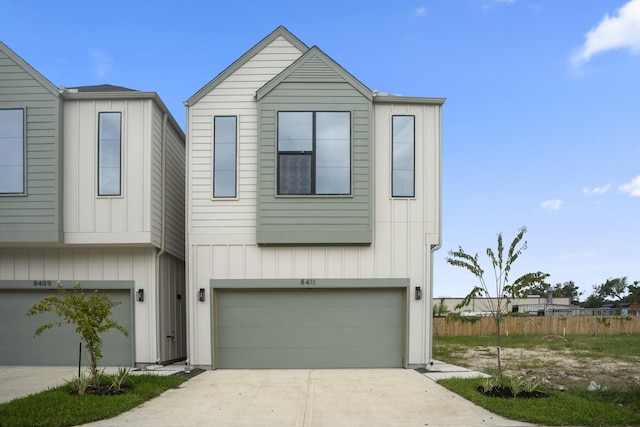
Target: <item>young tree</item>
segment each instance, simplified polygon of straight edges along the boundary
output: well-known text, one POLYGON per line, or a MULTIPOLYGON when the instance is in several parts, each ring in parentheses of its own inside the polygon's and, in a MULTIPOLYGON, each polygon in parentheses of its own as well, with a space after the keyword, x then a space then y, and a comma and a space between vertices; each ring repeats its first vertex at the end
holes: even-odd
POLYGON ((56 326, 60 327, 64 323, 75 325, 75 330, 81 337, 90 356, 90 370, 94 388, 99 388, 99 376, 96 363, 102 358, 102 342, 100 334, 114 328, 128 337, 128 331, 123 327, 111 319, 112 309, 121 303, 112 300, 107 294, 99 294, 97 290, 91 296, 86 296, 80 284, 76 284, 73 291, 67 292, 58 281, 58 289, 59 295, 53 295, 45 297, 39 302, 29 309, 28 314, 33 315, 48 312, 54 312, 61 318, 60 322, 43 324, 35 330, 34 336, 39 335, 43 332, 56 326))
POLYGON ((450 251, 446 261, 453 266, 464 268, 473 274, 479 280, 479 286, 475 286, 472 290, 456 308, 457 309, 467 306, 475 297, 483 297, 488 299, 491 315, 495 322, 498 372, 497 376, 502 382, 501 347, 501 325, 503 317, 512 299, 525 297, 537 286, 544 288, 543 284, 548 274, 540 272, 524 274, 511 283, 509 276, 513 264, 527 247, 527 242, 522 240, 526 231, 526 227, 522 227, 510 245, 506 258, 502 257, 504 249, 502 235, 498 233, 497 244, 497 253, 490 248, 486 248, 486 253, 491 261, 495 278, 495 296, 493 296, 491 290, 484 277, 485 272, 480 266, 477 252, 474 256, 468 255, 460 245, 458 251, 450 251))

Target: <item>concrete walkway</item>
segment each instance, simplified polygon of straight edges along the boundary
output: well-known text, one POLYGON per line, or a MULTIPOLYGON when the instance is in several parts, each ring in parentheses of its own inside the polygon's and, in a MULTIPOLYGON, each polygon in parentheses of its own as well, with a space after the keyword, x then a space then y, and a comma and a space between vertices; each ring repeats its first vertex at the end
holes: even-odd
MULTIPOLYGON (((170 390, 132 410, 111 419, 88 424, 86 426, 179 426, 183 427, 198 426, 270 426, 279 427, 292 426, 311 427, 386 426, 526 426, 530 424, 506 420, 479 407, 436 384, 432 376, 476 376, 481 374, 444 364, 434 364, 432 372, 421 373, 414 370, 402 369, 286 370, 228 370, 206 371, 184 383, 180 388, 170 390)), ((6 386, 4 374, 16 367, 0 368, 0 390, 6 386)), ((55 375, 54 368, 33 368, 31 373, 52 369, 51 380, 55 375)), ((78 373, 69 368, 59 368, 63 374, 65 369, 72 376, 78 373)))

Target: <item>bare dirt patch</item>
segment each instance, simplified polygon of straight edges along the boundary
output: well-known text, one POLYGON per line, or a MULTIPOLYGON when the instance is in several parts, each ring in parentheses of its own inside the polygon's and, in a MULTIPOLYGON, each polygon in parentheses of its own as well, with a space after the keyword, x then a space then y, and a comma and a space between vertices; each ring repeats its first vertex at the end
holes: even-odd
MULTIPOLYGON (((617 360, 610 357, 594 358, 574 350, 554 350, 543 347, 535 349, 525 349, 501 348, 503 372, 505 376, 514 376, 527 378, 537 382, 544 387, 560 389, 577 386, 586 388, 594 380, 600 387, 624 386, 632 384, 640 385, 640 356, 634 361, 617 360)), ((461 365, 477 371, 493 374, 497 373, 497 348, 488 346, 479 346, 463 350, 458 354, 461 365)))

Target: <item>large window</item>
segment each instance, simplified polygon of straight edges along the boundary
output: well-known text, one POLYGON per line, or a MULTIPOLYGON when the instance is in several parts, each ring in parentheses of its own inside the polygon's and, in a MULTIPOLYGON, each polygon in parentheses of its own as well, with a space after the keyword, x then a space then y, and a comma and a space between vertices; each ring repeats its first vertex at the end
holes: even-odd
POLYGON ((414 116, 392 116, 392 197, 414 197, 415 193, 415 129, 414 124, 415 120, 414 116))
POLYGON ((24 141, 24 109, 0 109, 0 194, 24 194, 24 170, 25 163, 24 158, 25 154, 24 141))
POLYGON ((351 193, 351 118, 349 112, 278 112, 278 194, 285 195, 347 195, 351 193))
POLYGON ((101 112, 99 116, 98 143, 98 196, 117 196, 121 195, 121 112, 101 112))
POLYGON ((237 163, 236 159, 237 155, 237 118, 234 116, 218 116, 214 118, 214 142, 213 146, 214 150, 213 177, 213 198, 235 198, 237 185, 236 183, 237 177, 236 171, 237 163))

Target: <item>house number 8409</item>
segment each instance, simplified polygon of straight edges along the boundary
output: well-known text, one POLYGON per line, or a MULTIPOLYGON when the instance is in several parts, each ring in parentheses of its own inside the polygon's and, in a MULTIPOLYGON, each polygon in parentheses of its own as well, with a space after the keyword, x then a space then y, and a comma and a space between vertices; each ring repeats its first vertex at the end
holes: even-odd
POLYGON ((316 283, 315 279, 300 279, 300 285, 303 286, 314 286, 316 283))
POLYGON ((33 286, 36 287, 48 287, 52 286, 52 281, 48 280, 34 280, 33 282, 33 286))

